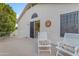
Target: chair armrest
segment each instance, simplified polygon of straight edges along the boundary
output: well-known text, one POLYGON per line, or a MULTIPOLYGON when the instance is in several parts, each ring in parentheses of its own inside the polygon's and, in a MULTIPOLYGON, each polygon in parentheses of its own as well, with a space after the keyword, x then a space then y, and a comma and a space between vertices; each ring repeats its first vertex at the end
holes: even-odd
POLYGON ((58 42, 57 46, 60 47, 64 46, 63 45, 63 42, 58 42))

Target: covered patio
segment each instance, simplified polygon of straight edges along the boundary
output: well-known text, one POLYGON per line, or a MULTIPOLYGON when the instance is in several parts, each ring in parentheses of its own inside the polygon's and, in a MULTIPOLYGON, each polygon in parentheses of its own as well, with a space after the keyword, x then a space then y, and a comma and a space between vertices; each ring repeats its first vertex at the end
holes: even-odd
MULTIPOLYGON (((38 47, 37 43, 37 39, 27 38, 25 38, 21 37, 23 38, 19 37, 21 38, 17 37, 7 37, 9 38, 7 38, 2 39, 1 37, 0 44, 0 56, 38 56, 38 48, 37 45, 38 47)), ((52 48, 50 49, 52 49, 51 54, 51 56, 55 56, 56 54, 56 50, 55 45, 52 44, 52 48)), ((50 56, 49 53, 44 53, 46 54, 42 53, 39 55, 45 56, 43 55, 47 56, 50 56)))

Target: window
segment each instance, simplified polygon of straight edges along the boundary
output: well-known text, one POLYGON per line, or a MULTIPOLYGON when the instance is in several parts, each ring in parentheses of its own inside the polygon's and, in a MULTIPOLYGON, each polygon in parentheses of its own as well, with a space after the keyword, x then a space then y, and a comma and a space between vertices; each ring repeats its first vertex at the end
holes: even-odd
POLYGON ((38 17, 37 13, 34 13, 31 18, 32 19, 36 18, 37 17, 38 17))
POLYGON ((60 17, 60 36, 63 37, 64 35, 64 33, 78 33, 78 11, 74 12, 72 12, 64 14, 61 14, 60 17))

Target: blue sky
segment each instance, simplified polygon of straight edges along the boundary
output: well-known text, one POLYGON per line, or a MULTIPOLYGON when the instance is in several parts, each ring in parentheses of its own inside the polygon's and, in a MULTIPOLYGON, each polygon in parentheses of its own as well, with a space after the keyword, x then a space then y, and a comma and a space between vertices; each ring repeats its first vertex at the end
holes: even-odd
POLYGON ((18 18, 19 16, 23 10, 24 8, 27 4, 25 3, 10 3, 9 5, 11 6, 16 13, 17 15, 18 18))

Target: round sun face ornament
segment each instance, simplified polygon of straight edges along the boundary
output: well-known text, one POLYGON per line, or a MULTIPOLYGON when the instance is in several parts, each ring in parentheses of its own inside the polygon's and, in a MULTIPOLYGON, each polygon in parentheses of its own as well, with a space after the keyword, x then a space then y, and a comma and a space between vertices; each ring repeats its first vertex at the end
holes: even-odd
POLYGON ((46 27, 50 27, 51 25, 51 21, 50 20, 46 20, 45 25, 46 27))

